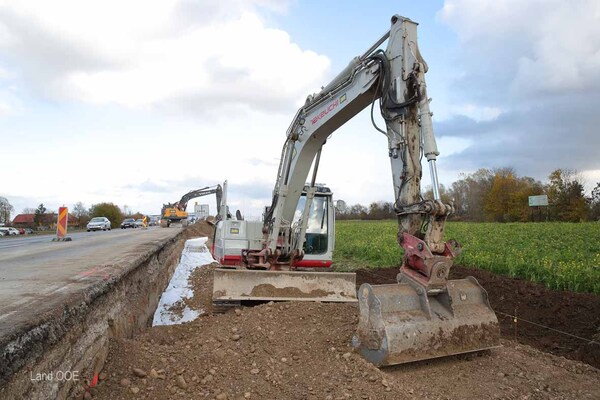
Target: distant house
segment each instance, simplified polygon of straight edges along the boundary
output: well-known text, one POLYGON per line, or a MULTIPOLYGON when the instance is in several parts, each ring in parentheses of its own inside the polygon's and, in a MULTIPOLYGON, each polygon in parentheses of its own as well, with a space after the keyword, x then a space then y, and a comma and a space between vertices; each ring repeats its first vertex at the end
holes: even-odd
MULTIPOLYGON (((35 218, 35 214, 19 214, 12 220, 12 225, 17 228, 36 228, 35 218)), ((53 228, 56 226, 58 216, 55 212, 50 214, 44 214, 41 221, 41 225, 53 228)), ((78 226, 78 219, 69 213, 68 218, 68 225, 73 227, 78 226)))

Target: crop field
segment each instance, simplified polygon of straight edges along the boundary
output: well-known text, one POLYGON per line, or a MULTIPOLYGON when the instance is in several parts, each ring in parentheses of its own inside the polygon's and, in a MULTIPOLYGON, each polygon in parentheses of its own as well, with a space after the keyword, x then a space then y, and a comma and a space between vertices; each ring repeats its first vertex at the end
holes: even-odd
MULTIPOLYGON (((446 226, 446 239, 454 238, 462 244, 463 252, 454 263, 458 265, 489 270, 497 274, 523 278, 541 283, 553 289, 600 294, 600 223, 561 223, 557 222, 543 223, 481 223, 449 222, 446 226)), ((397 225, 396 221, 336 221, 336 246, 334 254, 334 262, 339 270, 353 270, 359 268, 374 268, 400 266, 402 251, 396 241, 397 225)))

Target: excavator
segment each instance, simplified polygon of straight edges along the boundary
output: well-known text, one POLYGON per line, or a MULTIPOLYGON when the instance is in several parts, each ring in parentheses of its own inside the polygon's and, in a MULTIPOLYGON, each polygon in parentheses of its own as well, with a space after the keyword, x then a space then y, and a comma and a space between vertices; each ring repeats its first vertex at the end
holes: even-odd
MULTIPOLYGON (((212 194, 216 194, 217 210, 219 216, 221 213, 221 205, 223 197, 223 187, 219 184, 211 187, 206 187, 191 191, 183 195, 179 201, 172 203, 163 204, 161 212, 161 220, 160 227, 170 227, 172 223, 181 222, 184 226, 187 220, 188 214, 186 211, 188 201, 194 198, 200 197, 212 194)), ((226 181, 223 185, 226 186, 226 181)))
POLYGON ((450 280, 449 275, 454 260, 461 252, 461 245, 455 240, 444 241, 445 222, 454 209, 453 205, 441 201, 436 161, 439 153, 433 131, 432 116, 425 80, 428 67, 419 50, 417 42, 417 23, 395 14, 389 30, 366 51, 351 61, 349 65, 318 93, 309 95, 289 126, 282 152, 271 204, 266 210, 262 221, 222 220, 217 225, 214 241, 214 255, 223 266, 215 271, 213 297, 214 304, 248 300, 359 301, 359 322, 351 343, 362 356, 378 367, 489 349, 499 346, 499 324, 485 291, 474 278, 450 280), (385 285, 362 284, 356 293, 354 274, 331 272, 335 225, 331 189, 316 182, 322 149, 330 135, 370 104, 372 125, 387 138, 387 155, 390 161, 394 194, 394 206, 398 221, 397 241, 404 252, 396 283, 385 285), (434 198, 424 199, 421 192, 422 156, 428 161, 434 198), (376 102, 386 127, 378 127, 373 115, 376 102), (385 50, 379 48, 387 41, 385 50))

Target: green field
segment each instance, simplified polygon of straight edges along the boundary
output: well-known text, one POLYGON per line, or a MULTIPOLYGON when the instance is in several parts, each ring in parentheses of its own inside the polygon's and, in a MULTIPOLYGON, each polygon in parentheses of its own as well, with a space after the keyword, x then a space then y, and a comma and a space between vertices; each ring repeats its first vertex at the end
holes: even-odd
MULTIPOLYGON (((463 245, 463 253, 454 264, 489 270, 498 274, 524 278, 541 283, 554 289, 594 293, 600 295, 600 223, 479 223, 449 222, 446 227, 446 239, 454 238, 463 245)), ((397 225, 396 221, 336 221, 336 246, 334 254, 334 263, 339 270, 352 270, 358 268, 371 268, 399 266, 402 252, 396 241, 397 225)))

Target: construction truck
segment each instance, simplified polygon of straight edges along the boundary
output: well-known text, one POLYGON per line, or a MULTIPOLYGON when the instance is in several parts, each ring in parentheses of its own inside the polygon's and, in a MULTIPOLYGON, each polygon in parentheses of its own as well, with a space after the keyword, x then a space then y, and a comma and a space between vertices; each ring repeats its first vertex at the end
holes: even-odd
POLYGON ((348 66, 318 93, 309 96, 288 127, 271 203, 262 222, 227 220, 219 222, 215 233, 214 254, 225 267, 215 271, 213 301, 217 304, 247 300, 280 300, 359 301, 359 322, 352 343, 362 356, 378 366, 395 364, 499 347, 499 326, 486 292, 473 277, 457 280, 448 280, 453 259, 461 253, 461 245, 455 240, 444 241, 445 222, 455 207, 441 201, 436 162, 439 153, 434 135, 425 77, 428 67, 421 54, 417 42, 417 23, 395 14, 391 20, 391 28, 363 54, 353 59, 348 66), (399 228, 397 239, 404 252, 396 284, 386 285, 362 284, 356 295, 353 275, 332 272, 316 272, 331 268, 335 224, 330 189, 316 184, 322 149, 329 136, 358 113, 370 105, 372 114, 376 101, 386 128, 379 128, 372 116, 373 126, 387 138, 387 155, 391 164, 395 208, 399 228), (423 199, 421 190, 422 156, 428 161, 433 191, 433 199, 423 199), (386 50, 379 49, 387 41, 386 50))
POLYGON ((191 191, 183 195, 179 201, 172 203, 163 204, 161 212, 161 218, 160 227, 170 227, 172 223, 176 223, 180 222, 185 226, 187 223, 188 214, 186 211, 188 200, 212 194, 216 194, 217 210, 218 215, 221 215, 221 205, 223 201, 223 189, 227 184, 226 180, 222 188, 220 184, 210 187, 206 187, 191 191))

